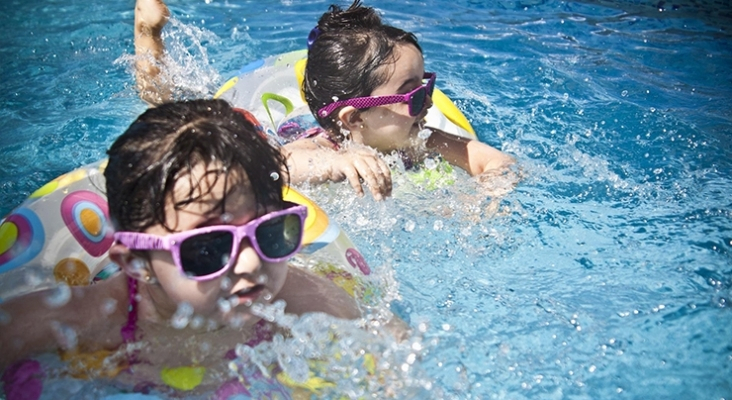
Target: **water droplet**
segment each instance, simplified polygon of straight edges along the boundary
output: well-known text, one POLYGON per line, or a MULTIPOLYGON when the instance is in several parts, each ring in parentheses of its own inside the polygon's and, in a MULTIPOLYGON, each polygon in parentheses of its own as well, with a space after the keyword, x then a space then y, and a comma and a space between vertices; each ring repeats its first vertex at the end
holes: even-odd
POLYGON ((441 230, 444 226, 444 222, 441 220, 436 220, 433 225, 433 230, 437 231, 441 230))
POLYGON ((280 177, 279 173, 275 171, 276 172, 271 172, 270 177, 273 181, 278 181, 280 177))
POLYGON ((433 131, 430 129, 425 128, 425 129, 420 130, 418 133, 418 137, 423 140, 427 140, 432 135, 433 131))
POLYGON ((403 229, 407 232, 411 232, 415 230, 416 224, 414 221, 410 220, 408 221, 406 221, 406 222, 403 229))
POLYGON ((101 310, 104 315, 109 315, 113 314, 116 309, 118 303, 117 300, 111 298, 107 298, 109 299, 104 300, 101 305, 101 310))
POLYGON ((190 319, 194 312, 193 307, 188 303, 184 302, 179 304, 177 309, 175 313, 171 318, 171 325, 176 329, 182 329, 188 326, 190 319))
POLYGON ((231 213, 225 212, 227 213, 223 213, 220 217, 221 221, 226 224, 230 223, 233 219, 233 215, 231 213))
POLYGON ((130 263, 129 271, 130 275, 135 276, 141 276, 145 269, 146 269, 147 263, 143 260, 139 258, 135 257, 130 263))
POLYGON ((202 316, 194 316, 190 321, 190 322, 189 326, 194 329, 199 329, 204 326, 205 320, 202 316))
POLYGON ((25 274, 25 280, 27 285, 31 287, 35 287, 39 286, 42 282, 42 278, 37 274, 33 272, 29 272, 25 274))
POLYGON ((230 302, 224 298, 220 298, 217 302, 217 306, 220 312, 224 314, 230 312, 232 307, 230 302))
POLYGON ((47 295, 45 296, 44 301, 49 307, 53 308, 57 308, 62 306, 66 304, 70 301, 71 297, 71 290, 69 286, 65 283, 61 283, 56 287, 48 291, 47 295))
POLYGON ((57 321, 51 321, 51 327, 59 346, 63 349, 68 350, 75 349, 78 344, 78 335, 74 329, 66 325, 62 324, 57 321))
POLYGON ((621 92, 621 96, 623 97, 627 97, 628 95, 628 90, 624 90, 621 92))
POLYGON ((229 277, 225 276, 221 279, 220 288, 223 291, 228 291, 232 286, 233 285, 231 280, 229 277))

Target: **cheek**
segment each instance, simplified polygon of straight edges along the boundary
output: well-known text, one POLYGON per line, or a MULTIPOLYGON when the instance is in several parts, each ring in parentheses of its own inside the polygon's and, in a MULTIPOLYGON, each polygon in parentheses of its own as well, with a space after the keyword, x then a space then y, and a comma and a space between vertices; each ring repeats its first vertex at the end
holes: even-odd
POLYGON ((410 138, 416 119, 408 115, 406 108, 403 114, 388 109, 384 106, 381 111, 371 114, 367 122, 368 129, 364 134, 364 144, 368 145, 382 151, 389 151, 394 149, 403 147, 406 141, 410 138))
POLYGON ((286 262, 282 262, 280 263, 266 263, 268 273, 268 281, 267 285, 266 285, 275 297, 279 293, 283 286, 288 272, 288 267, 286 262))
POLYGON ((156 263, 154 266, 155 273, 159 284, 168 296, 171 302, 177 306, 183 303, 187 303, 193 307, 196 314, 207 315, 215 311, 220 291, 221 284, 220 279, 211 281, 201 282, 195 281, 180 274, 178 270, 172 263, 156 263))

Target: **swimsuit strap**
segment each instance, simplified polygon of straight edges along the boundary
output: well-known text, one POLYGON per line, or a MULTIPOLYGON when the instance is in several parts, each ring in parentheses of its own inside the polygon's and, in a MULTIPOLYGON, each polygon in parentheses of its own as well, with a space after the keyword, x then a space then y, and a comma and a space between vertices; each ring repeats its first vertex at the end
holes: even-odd
POLYGON ((331 138, 327 131, 320 127, 313 127, 304 131, 296 140, 304 139, 308 138, 321 137, 325 138, 332 146, 331 147, 336 151, 340 150, 340 146, 338 142, 337 142, 331 138))
POLYGON ((319 131, 318 136, 322 136, 323 137, 331 143, 333 147, 333 149, 337 151, 340 150, 340 146, 338 142, 331 138, 325 130, 321 129, 320 128, 320 133, 319 131))
POLYGON ((128 276, 129 305, 127 322, 121 329, 121 333, 124 343, 129 343, 135 341, 135 336, 137 317, 137 280, 136 280, 128 276))

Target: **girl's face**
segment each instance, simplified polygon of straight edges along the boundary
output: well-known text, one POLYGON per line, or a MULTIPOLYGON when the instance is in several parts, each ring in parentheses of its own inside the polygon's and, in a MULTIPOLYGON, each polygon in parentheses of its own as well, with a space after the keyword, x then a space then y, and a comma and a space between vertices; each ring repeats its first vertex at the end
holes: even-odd
MULTIPOLYGON (((247 238, 240 245, 239 254, 226 274, 211 280, 199 281, 191 279, 180 273, 169 251, 148 251, 150 262, 154 275, 169 299, 171 308, 185 302, 192 306, 195 314, 226 322, 249 324, 259 319, 249 313, 249 306, 256 302, 269 303, 279 292, 284 284, 288 268, 286 262, 272 263, 262 261, 247 238), (230 311, 224 309, 231 307, 230 311)), ((234 179, 230 175, 227 183, 221 176, 216 182, 212 175, 205 172, 217 169, 216 165, 206 167, 199 163, 190 176, 185 176, 177 180, 173 195, 177 203, 198 196, 202 192, 207 193, 197 201, 181 206, 176 210, 170 201, 166 210, 166 222, 175 232, 179 232, 214 225, 242 225, 274 209, 265 210, 257 206, 248 178, 234 179), (225 196, 223 213, 220 206, 225 196)), ((157 225, 148 229, 146 233, 164 236, 171 233, 162 226, 157 225)))
MULTIPOLYGON (((419 125, 427 113, 427 109, 432 105, 431 100, 428 95, 427 105, 421 113, 414 117, 409 115, 409 108, 407 103, 401 103, 374 107, 360 112, 361 122, 352 125, 353 140, 364 144, 386 153, 399 149, 407 149, 413 147, 420 129, 419 125)), ((423 56, 416 47, 410 44, 400 44, 395 48, 396 62, 382 67, 388 69, 386 72, 390 78, 384 84, 376 88, 370 95, 379 96, 408 93, 421 85, 424 74, 424 65, 423 56)))

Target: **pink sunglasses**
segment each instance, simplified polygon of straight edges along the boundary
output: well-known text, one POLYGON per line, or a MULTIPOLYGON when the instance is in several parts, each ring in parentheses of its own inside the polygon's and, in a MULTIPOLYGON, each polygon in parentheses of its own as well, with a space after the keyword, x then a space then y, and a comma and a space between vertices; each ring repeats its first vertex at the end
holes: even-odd
POLYGON ((226 273, 238 257, 240 244, 244 238, 248 238, 251 245, 262 260, 268 262, 282 262, 300 250, 302 240, 304 221, 307 215, 307 207, 286 201, 288 208, 269 213, 239 226, 233 225, 224 225, 210 226, 162 236, 137 232, 115 232, 114 239, 132 250, 166 250, 171 252, 175 264, 181 273, 196 281, 204 281, 214 279, 226 273))
POLYGON ((348 105, 352 106, 358 109, 364 109, 384 105, 406 102, 409 107, 409 112, 410 116, 416 116, 423 111, 427 103, 427 97, 432 95, 436 78, 436 73, 425 73, 422 80, 427 82, 408 93, 401 95, 375 96, 353 98, 332 103, 320 109, 317 114, 321 117, 326 117, 340 107, 348 105))

